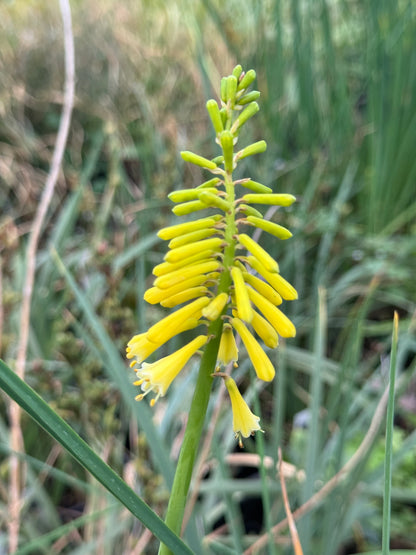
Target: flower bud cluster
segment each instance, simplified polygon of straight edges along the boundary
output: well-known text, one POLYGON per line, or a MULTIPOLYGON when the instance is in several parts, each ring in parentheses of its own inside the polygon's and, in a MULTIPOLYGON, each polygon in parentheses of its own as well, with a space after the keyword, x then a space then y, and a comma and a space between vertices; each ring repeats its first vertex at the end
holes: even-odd
POLYGON ((257 207, 269 205, 287 207, 295 201, 295 196, 273 193, 272 189, 247 177, 239 180, 233 180, 233 173, 240 160, 265 151, 266 141, 258 141, 238 150, 237 145, 242 127, 257 113, 259 92, 247 90, 256 77, 253 69, 243 73, 241 66, 237 66, 230 75, 221 80, 221 104, 209 99, 206 106, 221 150, 220 155, 212 159, 187 151, 181 153, 183 159, 211 173, 212 177, 195 188, 178 190, 170 193, 169 198, 175 205, 172 212, 179 217, 203 211, 202 217, 161 229, 158 234, 160 238, 169 242, 164 261, 153 269, 154 281, 143 297, 149 303, 177 309, 144 333, 133 337, 127 348, 127 357, 133 359, 132 366, 140 365, 136 372, 142 391, 136 398, 140 399, 152 390, 156 395, 153 402, 165 394, 171 382, 191 357, 212 338, 212 323, 221 319, 223 323, 216 374, 224 378, 232 402, 234 418, 234 431, 240 439, 259 429, 258 418, 248 409, 232 378, 219 371, 222 366, 237 365, 238 353, 235 337, 240 336, 259 380, 270 381, 275 376, 275 369, 264 348, 275 349, 278 345, 280 337, 294 337, 296 332, 294 325, 278 307, 285 301, 297 299, 297 291, 280 275, 278 264, 261 245, 250 236, 249 231, 253 226, 281 240, 291 238, 291 232, 279 224, 266 220, 257 207), (206 329, 192 341, 171 355, 151 364, 144 363, 145 359, 176 334, 201 326, 206 329), (249 191, 236 199, 236 184, 249 191))

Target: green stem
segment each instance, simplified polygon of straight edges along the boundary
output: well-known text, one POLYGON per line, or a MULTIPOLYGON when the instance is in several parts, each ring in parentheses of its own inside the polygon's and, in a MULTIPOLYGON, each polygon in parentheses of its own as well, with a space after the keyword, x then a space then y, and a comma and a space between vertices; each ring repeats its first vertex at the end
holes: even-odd
MULTIPOLYGON (((179 458, 167 510, 165 522, 168 527, 178 535, 180 535, 187 497, 198 448, 208 406, 213 380, 212 374, 215 370, 224 319, 220 318, 211 323, 208 329, 208 336, 212 337, 205 349, 202 358, 197 381, 179 458)), ((234 204, 235 196, 232 174, 226 173, 224 181, 230 208, 225 217, 226 223, 225 238, 226 246, 224 250, 223 270, 218 288, 217 294, 228 291, 231 283, 230 268, 234 259, 236 241, 234 237, 237 231, 235 220, 235 208, 234 204)), ((172 555, 170 549, 161 543, 158 555, 172 555)))
MULTIPOLYGON (((165 521, 166 525, 175 533, 180 536, 183 517, 189 488, 196 456, 208 406, 213 379, 212 374, 215 367, 223 323, 220 317, 209 326, 209 333, 214 335, 213 339, 208 344, 203 355, 193 398, 189 414, 188 421, 173 483, 165 521)), ((159 555, 171 555, 171 550, 162 543, 159 550, 159 555)))

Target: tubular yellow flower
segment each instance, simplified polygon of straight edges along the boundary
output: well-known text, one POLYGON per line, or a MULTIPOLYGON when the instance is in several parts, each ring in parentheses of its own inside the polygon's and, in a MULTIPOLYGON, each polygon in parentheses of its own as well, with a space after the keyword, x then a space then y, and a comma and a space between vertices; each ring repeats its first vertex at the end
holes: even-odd
POLYGON ((185 321, 192 317, 199 318, 202 314, 202 309, 211 301, 206 297, 202 297, 179 309, 161 320, 150 328, 147 332, 147 339, 156 343, 165 342, 167 337, 171 338, 176 334, 178 329, 183 325, 185 321))
POLYGON ((198 349, 202 347, 207 341, 207 337, 202 334, 183 347, 175 352, 153 363, 143 363, 141 368, 135 373, 139 379, 133 384, 141 386, 143 393, 136 396, 136 400, 142 400, 144 396, 152 391, 157 395, 151 402, 152 407, 160 397, 165 395, 171 383, 198 349))
POLYGON ((206 318, 210 320, 215 320, 219 317, 223 310, 227 302, 229 294, 223 292, 214 298, 210 303, 210 304, 203 308, 202 315, 206 318))
POLYGON ((187 266, 193 265, 198 262, 199 263, 208 261, 212 261, 214 255, 214 251, 210 249, 206 250, 203 250, 189 257, 184 259, 179 262, 174 263, 168 262, 164 262, 159 264, 153 268, 152 274, 158 277, 174 272, 174 271, 183 269, 187 266))
POLYGON ((223 328, 218 354, 217 361, 218 366, 226 366, 231 363, 234 363, 234 366, 237 366, 238 356, 238 349, 235 340, 232 328, 227 322, 223 328))
POLYGON ((207 229, 203 229, 194 231, 172 239, 167 246, 172 249, 182 246, 186 244, 192 243, 209 237, 217 232, 217 230, 213 228, 209 228, 207 229))
POLYGON ((292 237, 292 233, 288 229, 273 222, 257 217, 254 215, 247 215, 247 222, 256 227, 261 229, 282 240, 285 240, 292 237))
POLYGON ((280 274, 267 271, 265 267, 253 256, 250 256, 246 259, 250 266, 254 269, 280 294, 283 299, 288 300, 294 300, 298 298, 297 292, 294 287, 285 280, 280 274))
POLYGON ((223 239, 215 237, 203 240, 188 244, 169 250, 165 257, 165 262, 176 263, 182 261, 202 251, 207 250, 217 251, 223 242, 223 239))
POLYGON ((266 346, 273 349, 277 347, 279 342, 278 335, 276 331, 273 327, 268 321, 255 311, 253 311, 253 319, 251 323, 258 336, 262 339, 266 346))
POLYGON ((239 234, 238 239, 241 244, 257 259, 258 259, 263 266, 270 272, 278 272, 279 268, 277 262, 259 245, 251 238, 245 234, 239 234))
POLYGON ((246 348, 248 354, 256 372, 258 378, 264 381, 271 381, 276 373, 273 365, 261 346, 247 328, 243 322, 243 321, 238 318, 233 318, 231 321, 233 327, 239 334, 246 348))
POLYGON ((218 218, 214 217, 208 217, 192 221, 179 224, 163 228, 157 234, 161 239, 165 240, 169 240, 174 238, 197 230, 211 228, 217 224, 218 218))
POLYGON ((153 304, 159 303, 165 299, 169 298, 185 290, 202 285, 209 277, 203 274, 192 277, 169 288, 161 289, 157 287, 153 287, 148 289, 144 294, 144 298, 148 303, 153 304))
POLYGON ((257 277, 247 272, 243 272, 243 279, 271 302, 275 305, 280 305, 282 302, 282 297, 268 284, 264 281, 257 277))
POLYGON ((235 266, 231 269, 231 276, 234 284, 235 290, 235 298, 238 312, 241 319, 247 322, 251 322, 253 316, 253 312, 247 290, 247 287, 244 281, 242 272, 239 267, 235 266))
POLYGON ((220 263, 216 260, 211 260, 187 266, 186 270, 180 269, 158 277, 154 282, 154 286, 162 289, 171 287, 192 277, 214 271, 220 267, 220 263))
POLYGON ((160 301, 160 303, 163 307, 172 308, 178 305, 193 299, 204 296, 208 293, 207 287, 203 286, 199 286, 197 287, 189 288, 165 299, 160 301))
POLYGON ((233 430, 239 442, 239 446, 243 448, 242 437, 247 438, 256 431, 261 431, 261 428, 259 424, 260 418, 253 414, 239 391, 235 382, 231 377, 227 376, 224 381, 229 394, 233 413, 233 430))
POLYGON ((295 337, 296 333, 295 327, 288 317, 259 293, 253 289, 248 289, 249 296, 252 301, 278 333, 283 337, 295 337))

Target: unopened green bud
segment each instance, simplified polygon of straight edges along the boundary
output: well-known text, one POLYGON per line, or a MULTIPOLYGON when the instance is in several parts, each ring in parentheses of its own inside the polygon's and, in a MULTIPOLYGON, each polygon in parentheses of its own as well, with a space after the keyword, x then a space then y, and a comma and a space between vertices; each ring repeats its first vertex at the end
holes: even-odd
POLYGON ((232 76, 227 77, 226 86, 226 98, 227 102, 230 101, 232 102, 230 103, 234 103, 237 89, 237 79, 234 75, 230 75, 232 76))
POLYGON ((229 131, 224 131, 220 136, 220 142, 223 150, 224 156, 224 160, 225 170, 230 173, 233 171, 233 153, 234 139, 232 133, 229 131))
POLYGON ((256 114, 259 110, 259 106, 256 102, 252 102, 245 108, 235 121, 231 129, 231 132, 234 133, 250 118, 256 114))
POLYGON ((247 221, 252 225, 263 230, 280 239, 284 240, 292 237, 292 233, 288 229, 273 222, 268 221, 254 216, 248 216, 247 221))
POLYGON ((218 166, 214 162, 194 153, 190 151, 182 151, 181 156, 184 161, 192 163, 198 166, 203 167, 209 169, 214 169, 218 166))
POLYGON ((252 155, 264 152, 266 150, 267 146, 266 142, 263 140, 256 142, 246 147, 240 151, 236 154, 236 158, 240 160, 241 159, 245 158, 252 155))
POLYGON ((263 215, 259 211, 254 208, 250 206, 245 204, 241 204, 239 207, 240 210, 247 216, 254 216, 258 218, 263 218, 263 215))
POLYGON ((260 92, 258 91, 251 91, 248 93, 243 95, 238 99, 237 103, 240 105, 244 105, 248 104, 253 101, 257 100, 260 96, 260 92))
POLYGON ((188 202, 176 205, 172 210, 173 213, 178 216, 186 215, 200 210, 206 209, 208 206, 199 200, 196 200, 188 202))
POLYGON ((282 206, 286 207, 292 205, 296 201, 296 197, 292 195, 288 194, 246 194, 243 198, 244 202, 252 203, 270 205, 275 205, 282 206))
POLYGON ((242 72, 242 66, 240 65, 236 65, 238 66, 235 66, 232 72, 232 76, 233 74, 237 79, 238 80, 242 72))
POLYGON ((224 156, 222 155, 220 155, 212 159, 212 163, 213 162, 215 163, 217 167, 224 162, 224 156))
POLYGON ((228 78, 224 77, 221 79, 220 92, 220 96, 222 101, 225 102, 227 101, 226 91, 227 89, 227 79, 228 78))
MULTIPOLYGON (((185 201, 195 200, 199 199, 199 192, 197 188, 191 189, 185 189, 171 192, 168 197, 172 202, 176 203, 187 202, 185 201)), ((205 189, 215 194, 218 191, 214 188, 205 189)))
POLYGON ((197 189, 206 188, 210 188, 216 185, 221 181, 220 179, 216 177, 217 178, 213 178, 203 183, 197 187, 197 189))
POLYGON ((227 212, 230 208, 230 203, 225 200, 217 195, 207 191, 201 191, 199 197, 200 201, 202 201, 205 205, 218 208, 225 212, 227 212))
POLYGON ((242 90, 247 88, 254 81, 256 77, 256 72, 252 69, 246 72, 244 76, 240 81, 238 85, 238 90, 242 90))
POLYGON ((223 127, 225 127, 227 122, 227 115, 228 113, 226 108, 222 108, 220 111, 221 119, 222 119, 223 127))
POLYGON ((214 129, 217 134, 221 133, 223 130, 223 124, 219 108, 217 103, 213 98, 207 101, 206 107, 213 125, 214 129))
POLYGON ((260 183, 248 179, 248 180, 241 181, 240 184, 244 187, 251 190, 256 193, 264 193, 262 194, 272 193, 272 189, 260 183))

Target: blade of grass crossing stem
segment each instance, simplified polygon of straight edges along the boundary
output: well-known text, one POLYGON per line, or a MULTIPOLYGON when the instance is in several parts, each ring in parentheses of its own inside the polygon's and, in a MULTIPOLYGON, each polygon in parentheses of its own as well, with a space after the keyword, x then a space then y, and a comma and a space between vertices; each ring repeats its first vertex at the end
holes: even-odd
MULTIPOLYGON (((305 502, 314 494, 314 486, 317 470, 319 467, 319 453, 321 445, 321 434, 320 413, 322 394, 322 375, 321 371, 326 347, 326 332, 327 326, 326 303, 326 291, 322 288, 318 288, 318 302, 314 342, 314 370, 311 379, 309 391, 310 395, 309 418, 309 426, 308 441, 306 451, 306 479, 302 494, 303 503, 305 502)), ((311 514, 306 516, 300 527, 302 531, 301 536, 303 545, 310 545, 312 536, 312 523, 311 514)))
POLYGON ((384 492, 383 511, 382 544, 382 555, 389 555, 390 533, 391 507, 391 492, 392 470, 393 431, 394 427, 394 402, 395 386, 396 364, 398 336, 398 315, 396 311, 394 314, 392 338, 392 344, 390 362, 390 381, 389 396, 387 410, 386 433, 385 460, 384 492))
MULTIPOLYGON (((260 469, 259 467, 261 482, 261 495, 262 499, 264 524, 268 535, 268 544, 269 548, 268 551, 269 555, 275 555, 276 553, 275 542, 271 531, 272 527, 270 494, 269 477, 267 474, 267 470, 264 464, 265 451, 264 438, 262 433, 256 435, 256 444, 257 452, 260 458, 260 469)), ((254 400, 254 406, 255 414, 261 416, 261 408, 257 389, 255 389, 254 400)))
POLYGON ((75 296, 79 305, 83 312, 89 325, 100 344, 107 357, 107 363, 105 367, 107 371, 121 392, 124 400, 131 409, 145 434, 149 438, 153 438, 153 441, 149 441, 149 447, 152 452, 153 458, 155 463, 161 471, 169 488, 173 481, 173 468, 166 448, 161 437, 152 420, 152 414, 148 406, 135 401, 131 384, 128 380, 126 367, 123 362, 117 349, 98 318, 88 300, 62 262, 56 251, 52 251, 52 254, 55 259, 57 265, 75 296))
POLYGON ((15 374, 4 362, 0 359, 0 387, 16 402, 44 429, 60 444, 94 477, 137 518, 159 538, 164 543, 170 547, 175 554, 192 554, 189 549, 163 522, 148 506, 88 445, 39 395, 15 374))

